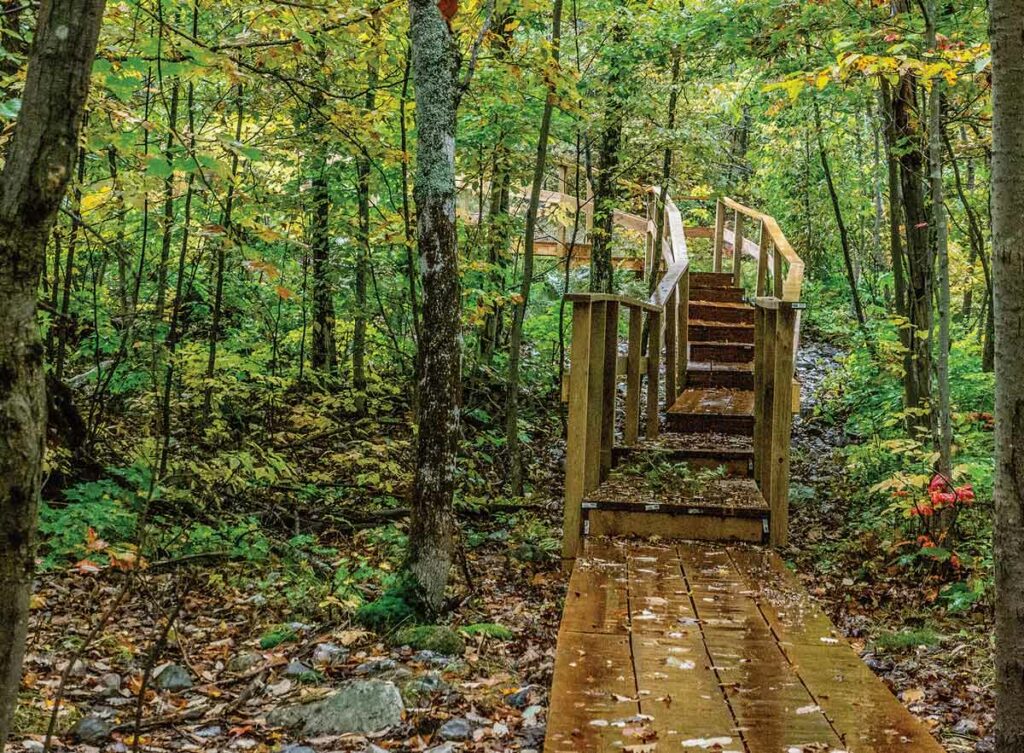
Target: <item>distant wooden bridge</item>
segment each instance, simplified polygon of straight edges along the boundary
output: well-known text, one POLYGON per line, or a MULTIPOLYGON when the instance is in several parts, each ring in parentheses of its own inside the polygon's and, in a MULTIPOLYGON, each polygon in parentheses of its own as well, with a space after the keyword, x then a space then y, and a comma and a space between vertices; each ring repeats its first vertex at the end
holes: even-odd
MULTIPOLYGON (((573 307, 563 553, 571 574, 559 635, 544 753, 611 751, 638 753, 678 750, 748 753, 874 752, 941 753, 941 747, 864 664, 772 549, 787 540, 790 438, 793 412, 800 402, 794 384, 794 357, 798 345, 803 265, 773 218, 724 197, 718 201, 709 271, 692 271, 681 214, 669 198, 666 204, 661 283, 649 301, 604 294, 569 294, 573 307)), ((652 221, 645 230, 645 261, 651 264, 655 233, 652 221)))

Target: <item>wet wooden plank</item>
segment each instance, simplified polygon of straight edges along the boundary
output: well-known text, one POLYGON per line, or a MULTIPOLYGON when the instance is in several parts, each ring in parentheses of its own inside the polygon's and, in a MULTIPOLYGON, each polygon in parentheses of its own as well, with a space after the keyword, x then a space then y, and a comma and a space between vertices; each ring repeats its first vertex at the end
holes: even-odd
POLYGON ((669 409, 669 413, 681 413, 717 416, 753 416, 753 391, 747 390, 735 390, 720 388, 705 388, 703 389, 688 389, 683 392, 673 406, 669 409))
POLYGON ((578 633, 562 630, 559 635, 544 751, 548 753, 567 753, 621 751, 625 739, 623 733, 629 722, 639 713, 629 636, 578 633))
POLYGON ((576 561, 567 590, 560 631, 626 635, 629 629, 629 613, 626 564, 620 552, 613 546, 588 539, 583 554, 576 561))
POLYGON ((686 582, 683 577, 675 547, 667 545, 636 545, 630 547, 627 557, 629 588, 630 622, 634 635, 662 636, 695 626, 696 620, 686 582))
POLYGON ((591 510, 588 515, 591 533, 600 535, 619 536, 657 537, 672 539, 692 539, 735 543, 740 542, 760 543, 764 540, 762 520, 758 518, 744 517, 729 517, 699 514, 688 515, 684 514, 617 510, 591 510))

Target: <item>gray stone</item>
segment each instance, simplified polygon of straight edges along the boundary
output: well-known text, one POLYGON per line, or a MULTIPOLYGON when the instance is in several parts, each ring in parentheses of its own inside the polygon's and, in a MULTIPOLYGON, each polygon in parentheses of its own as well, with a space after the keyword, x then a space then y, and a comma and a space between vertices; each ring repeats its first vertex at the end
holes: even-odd
POLYGON ((300 731, 304 736, 310 736, 355 733, 374 733, 401 724, 404 707, 400 693, 394 684, 375 679, 352 681, 342 684, 337 691, 326 697, 309 703, 296 704, 275 709, 267 717, 268 724, 300 731))
POLYGON ((225 667, 227 671, 235 673, 244 673, 254 668, 263 662, 263 656, 255 652, 246 652, 232 656, 225 667))
POLYGON ((201 738, 211 738, 219 736, 223 733, 223 728, 218 725, 213 725, 211 726, 203 727, 195 731, 193 734, 201 738))
POLYGON ((447 655, 442 654, 429 650, 423 650, 415 653, 411 658, 413 662, 445 668, 453 662, 453 658, 447 655))
POLYGON ((456 746, 451 742, 446 742, 444 743, 427 749, 424 753, 454 753, 456 750, 456 746))
POLYGON ((505 703, 514 708, 521 709, 525 708, 530 704, 533 686, 529 685, 505 696, 505 703))
POLYGON ((450 687, 437 673, 431 672, 415 678, 407 682, 402 686, 401 691, 403 698, 408 705, 419 706, 428 701, 433 695, 449 691, 450 687))
POLYGON ((280 753, 315 753, 315 750, 311 747, 307 745, 297 744, 291 744, 284 746, 280 749, 280 753))
POLYGON ((393 682, 399 684, 407 680, 413 676, 412 671, 406 667, 402 666, 398 666, 393 669, 382 672, 376 676, 380 679, 393 682))
POLYGON ((71 736, 75 739, 83 743, 94 745, 105 742, 109 737, 112 731, 112 725, 106 720, 98 716, 92 715, 88 715, 78 720, 71 730, 71 736))
POLYGON ((469 739, 472 733, 472 727, 468 719, 461 717, 452 718, 442 726, 439 731, 440 736, 443 740, 452 741, 463 741, 469 739))
POLYGON ((194 686, 188 670, 181 666, 176 664, 170 664, 165 667, 155 678, 154 682, 156 687, 162 690, 175 691, 185 690, 194 686))
POLYGON ((79 677, 84 676, 88 673, 88 668, 85 662, 81 659, 76 659, 69 670, 69 677, 79 677))
POLYGON ((283 673, 287 677, 301 677, 313 671, 308 666, 297 660, 292 660, 287 665, 283 673))
POLYGON ((353 672, 358 675, 377 675, 388 671, 393 670, 397 667, 397 663, 394 659, 388 658, 378 658, 360 664, 353 672))
POLYGON ((952 730, 954 734, 969 736, 976 736, 979 734, 980 730, 978 723, 971 719, 967 718, 961 718, 954 726, 952 730))
POLYGON ((312 657, 313 664, 332 666, 344 662, 347 658, 349 654, 349 650, 333 643, 320 643, 315 648, 312 657))

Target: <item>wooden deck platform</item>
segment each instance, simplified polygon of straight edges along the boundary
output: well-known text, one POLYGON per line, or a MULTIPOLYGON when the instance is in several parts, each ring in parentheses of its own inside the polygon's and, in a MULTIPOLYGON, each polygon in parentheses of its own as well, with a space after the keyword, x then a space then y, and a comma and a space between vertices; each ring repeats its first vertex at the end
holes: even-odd
POLYGON ((750 753, 941 753, 942 748, 862 662, 773 551, 756 547, 690 543, 658 543, 591 538, 572 571, 559 637, 544 753, 703 751, 750 753))

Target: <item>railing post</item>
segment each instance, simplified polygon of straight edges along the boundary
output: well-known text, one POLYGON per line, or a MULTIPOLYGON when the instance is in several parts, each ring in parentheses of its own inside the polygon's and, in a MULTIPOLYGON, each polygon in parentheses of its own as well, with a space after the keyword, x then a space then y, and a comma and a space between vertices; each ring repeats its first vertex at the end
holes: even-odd
POLYGON ((672 407, 677 397, 676 384, 677 373, 676 369, 677 359, 677 332, 678 322, 677 313, 678 291, 674 287, 667 299, 664 311, 665 345, 665 407, 666 411, 672 407))
POLYGON ((766 295, 768 263, 768 255, 771 243, 770 235, 763 219, 760 223, 759 251, 758 258, 756 293, 757 297, 766 295))
POLYGON ((742 253, 744 242, 744 215, 737 209, 734 214, 734 231, 733 254, 733 284, 740 287, 741 281, 741 265, 742 253))
POLYGON ((680 278, 678 289, 677 320, 678 346, 677 359, 678 365, 677 396, 685 389, 689 359, 688 351, 689 301, 689 269, 680 278))
MULTIPOLYGON (((766 313, 763 305, 755 305, 754 338, 755 343, 753 371, 754 391, 754 433, 753 442, 755 479, 760 483, 763 460, 764 433, 766 425, 766 415, 770 414, 770 407, 766 412, 764 375, 765 367, 765 342, 764 333, 766 313)), ((767 500, 768 490, 762 487, 762 493, 767 500)))
POLYGON ((794 331, 797 312, 790 302, 780 302, 776 320, 777 335, 775 339, 775 388, 772 427, 772 466, 769 503, 771 514, 770 543, 774 546, 785 546, 788 540, 788 502, 790 463, 790 446, 792 422, 792 384, 794 365, 794 331))
POLYGON ((603 387, 600 404, 602 409, 601 426, 600 471, 599 481, 605 480, 612 467, 615 421, 615 410, 617 386, 618 336, 619 302, 610 301, 605 304, 603 387))
POLYGON ((724 243, 725 217, 725 206, 723 200, 718 198, 716 209, 716 219, 713 252, 714 272, 719 273, 722 271, 722 258, 724 243))
POLYGON ((579 550, 582 533, 582 502, 586 489, 586 459, 588 416, 588 396, 590 392, 590 367, 591 323, 593 305, 589 302, 575 301, 573 305, 570 360, 568 424, 564 494, 564 512, 562 557, 568 559, 575 558, 579 550))
POLYGON ((761 367, 761 390, 763 394, 762 414, 763 418, 763 426, 759 433, 761 444, 759 454, 761 460, 760 467, 755 469, 757 481, 763 496, 770 502, 773 451, 772 444, 773 440, 775 377, 776 323, 777 311, 766 307, 763 313, 761 336, 762 355, 758 362, 761 367))
POLYGON ((663 317, 661 312, 649 312, 647 370, 646 430, 645 435, 648 440, 653 440, 657 438, 660 430, 659 402, 659 386, 662 336, 662 321, 663 317))
POLYGON ((632 446, 637 443, 639 435, 641 368, 643 325, 643 309, 634 306, 629 308, 629 326, 626 374, 625 422, 623 430, 624 443, 628 446, 632 446))
POLYGON ((605 332, 607 303, 603 302, 593 302, 590 325, 589 375, 587 397, 587 415, 586 448, 584 482, 584 495, 597 487, 601 479, 601 460, 603 441, 603 431, 606 364, 605 360, 606 342, 605 332))

